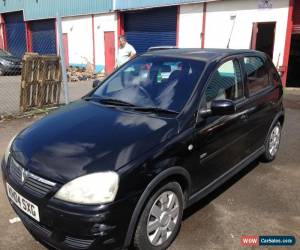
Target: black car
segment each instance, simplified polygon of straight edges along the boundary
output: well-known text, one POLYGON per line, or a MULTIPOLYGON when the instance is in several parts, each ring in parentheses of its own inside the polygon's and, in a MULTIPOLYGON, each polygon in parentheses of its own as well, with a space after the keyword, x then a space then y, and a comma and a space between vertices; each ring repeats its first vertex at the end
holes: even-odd
POLYGON ((17 57, 14 56, 7 51, 0 49, 0 76, 3 75, 17 75, 21 74, 21 59, 17 57))
POLYGON ((179 230, 184 209, 204 197, 257 158, 267 161, 273 160, 278 150, 284 118, 284 111, 282 101, 283 91, 280 77, 270 59, 263 53, 247 50, 170 49, 150 51, 131 60, 112 74, 101 84, 80 100, 64 107, 37 122, 17 135, 9 145, 2 163, 3 179, 10 203, 26 227, 37 240, 49 247, 60 249, 123 249, 133 245, 136 249, 166 249, 175 238, 179 230))

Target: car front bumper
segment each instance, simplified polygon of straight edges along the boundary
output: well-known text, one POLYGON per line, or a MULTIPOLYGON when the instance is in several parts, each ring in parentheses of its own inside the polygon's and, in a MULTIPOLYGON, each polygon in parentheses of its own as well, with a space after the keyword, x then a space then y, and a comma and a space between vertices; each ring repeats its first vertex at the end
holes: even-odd
POLYGON ((0 68, 3 73, 8 74, 20 74, 21 72, 21 68, 23 67, 14 65, 8 66, 1 65, 0 68))
POLYGON ((21 195, 39 207, 40 223, 26 214, 9 199, 11 205, 27 229, 37 241, 48 247, 56 249, 122 249, 123 247, 129 224, 137 201, 137 197, 128 198, 106 205, 89 206, 73 204, 61 201, 57 199, 53 198, 54 191, 43 198, 38 198, 34 195, 15 182, 10 173, 9 168, 9 164, 5 164, 3 160, 1 165, 4 184, 6 189, 6 182, 21 195))

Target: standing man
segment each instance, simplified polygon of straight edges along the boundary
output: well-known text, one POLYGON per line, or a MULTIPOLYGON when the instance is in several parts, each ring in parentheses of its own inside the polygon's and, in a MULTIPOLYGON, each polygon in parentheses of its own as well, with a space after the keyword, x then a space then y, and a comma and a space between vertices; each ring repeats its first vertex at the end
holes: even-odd
POLYGON ((118 51, 118 55, 116 63, 116 68, 119 67, 131 59, 136 55, 136 52, 133 46, 128 43, 126 37, 123 35, 119 37, 120 45, 120 47, 118 51))

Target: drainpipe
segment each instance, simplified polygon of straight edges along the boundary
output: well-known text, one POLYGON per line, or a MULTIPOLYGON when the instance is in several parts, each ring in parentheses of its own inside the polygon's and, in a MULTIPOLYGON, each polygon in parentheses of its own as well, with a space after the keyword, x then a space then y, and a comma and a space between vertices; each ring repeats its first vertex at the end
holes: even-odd
POLYGON ((202 22, 202 26, 201 39, 201 48, 204 48, 205 46, 205 39, 206 23, 206 16, 207 8, 207 4, 205 1, 203 4, 202 22))
POLYGON ((179 29, 180 13, 180 5, 178 5, 177 8, 176 19, 177 17, 176 24, 176 45, 178 48, 179 42, 179 29))
POLYGON ((94 72, 96 69, 96 65, 95 50, 95 33, 94 20, 94 16, 92 13, 92 38, 93 58, 94 72))

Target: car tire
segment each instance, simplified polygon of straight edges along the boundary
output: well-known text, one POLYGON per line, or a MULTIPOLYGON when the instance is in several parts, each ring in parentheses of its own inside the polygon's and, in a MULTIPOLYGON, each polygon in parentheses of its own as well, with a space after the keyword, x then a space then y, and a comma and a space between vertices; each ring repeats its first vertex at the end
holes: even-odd
POLYGON ((140 217, 133 240, 133 245, 134 249, 153 250, 160 250, 167 249, 175 239, 180 229, 182 218, 184 203, 184 197, 181 186, 176 182, 170 182, 160 188, 150 197, 140 217))
POLYGON ((281 137, 281 130, 282 128, 280 122, 277 122, 272 128, 269 133, 266 140, 265 145, 265 151, 261 159, 265 162, 270 162, 274 160, 278 151, 280 143, 281 137))

